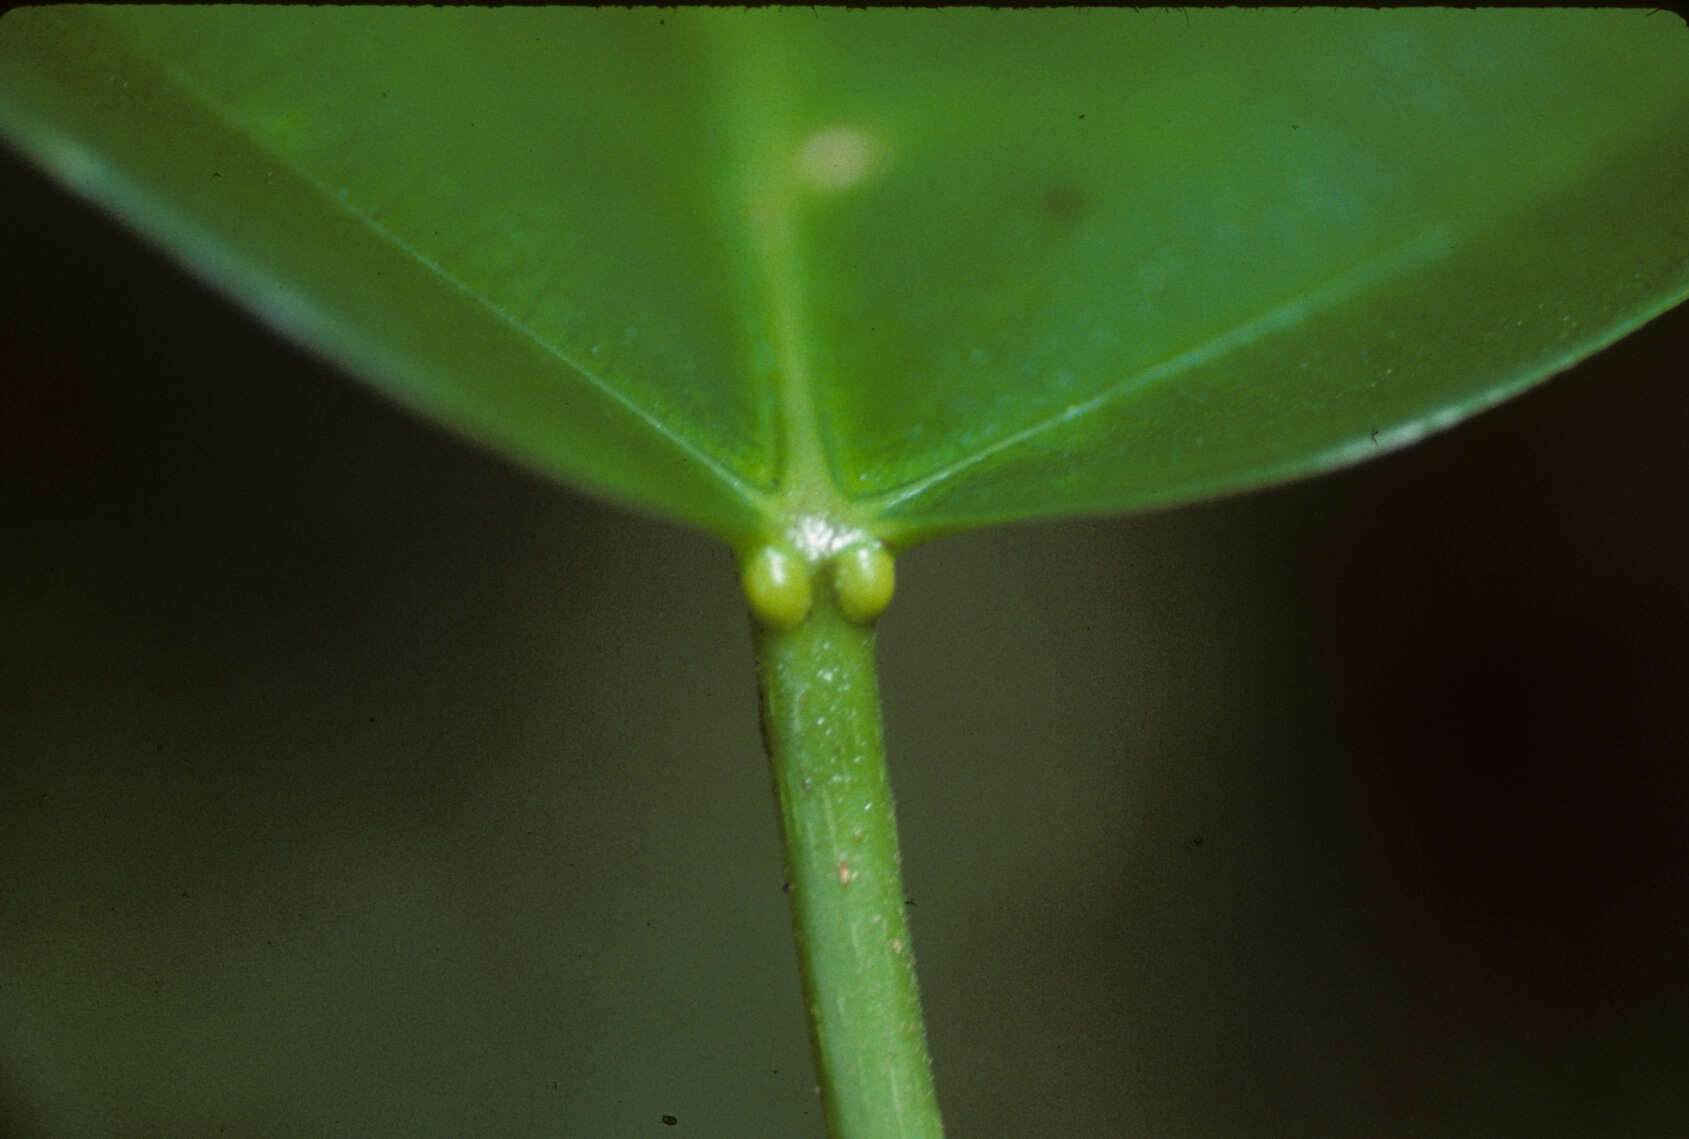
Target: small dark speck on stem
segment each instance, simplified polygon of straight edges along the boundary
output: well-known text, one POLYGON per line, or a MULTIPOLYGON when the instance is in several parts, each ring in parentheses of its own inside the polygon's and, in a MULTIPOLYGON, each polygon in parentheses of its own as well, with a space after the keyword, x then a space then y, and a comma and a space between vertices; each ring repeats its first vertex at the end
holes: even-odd
POLYGON ((662 1124, 669 1126, 674 1126, 678 1124, 678 1118, 672 1115, 665 1114, 660 1117, 662 1124))

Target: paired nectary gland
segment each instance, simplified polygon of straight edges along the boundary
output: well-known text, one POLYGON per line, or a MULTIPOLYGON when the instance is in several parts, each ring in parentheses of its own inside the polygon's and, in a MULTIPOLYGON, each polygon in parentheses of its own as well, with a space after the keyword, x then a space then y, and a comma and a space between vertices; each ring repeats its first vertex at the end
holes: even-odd
POLYGON ((840 611, 851 622, 865 625, 879 616, 890 602, 895 588, 895 569, 892 555, 879 543, 865 542, 849 546, 818 566, 808 563, 794 551, 779 545, 764 545, 744 560, 741 581, 750 608, 758 620, 777 629, 792 630, 802 624, 812 607, 816 578, 829 579, 840 611))

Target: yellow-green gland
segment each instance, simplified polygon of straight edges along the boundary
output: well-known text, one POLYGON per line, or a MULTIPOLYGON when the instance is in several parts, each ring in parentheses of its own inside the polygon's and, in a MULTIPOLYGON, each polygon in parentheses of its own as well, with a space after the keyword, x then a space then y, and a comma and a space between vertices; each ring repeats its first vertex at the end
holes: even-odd
POLYGON ((751 610, 757 619, 775 628, 786 630, 794 629, 804 621, 812 605, 811 569, 796 553, 777 546, 763 546, 746 560, 742 570, 741 583, 751 610))
POLYGON ((865 624, 874 620, 883 612, 891 600, 895 589, 895 571, 893 557, 884 547, 877 544, 860 544, 845 550, 834 560, 833 573, 835 596, 840 610, 847 619, 858 624, 865 624))

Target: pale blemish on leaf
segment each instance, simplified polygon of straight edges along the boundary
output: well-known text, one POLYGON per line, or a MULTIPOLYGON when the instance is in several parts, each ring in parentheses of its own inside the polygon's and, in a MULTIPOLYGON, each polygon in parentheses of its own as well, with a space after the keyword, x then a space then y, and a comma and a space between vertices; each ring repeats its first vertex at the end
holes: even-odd
POLYGON ((799 176, 803 183, 815 190, 836 193, 861 185, 882 167, 885 147, 877 137, 856 127, 832 126, 815 132, 806 139, 799 150, 797 163, 799 176))

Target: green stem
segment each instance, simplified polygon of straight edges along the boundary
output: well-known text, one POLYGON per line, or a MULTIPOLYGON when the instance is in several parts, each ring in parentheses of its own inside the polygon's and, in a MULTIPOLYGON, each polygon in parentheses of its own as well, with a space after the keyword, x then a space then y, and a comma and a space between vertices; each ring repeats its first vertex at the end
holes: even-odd
POLYGON ((885 764, 871 624, 853 624, 842 615, 829 589, 821 589, 808 618, 789 630, 758 623, 755 634, 764 731, 780 807, 794 927, 812 1044, 829 1130, 834 1139, 937 1139, 942 1135, 907 925, 892 797, 885 764))

